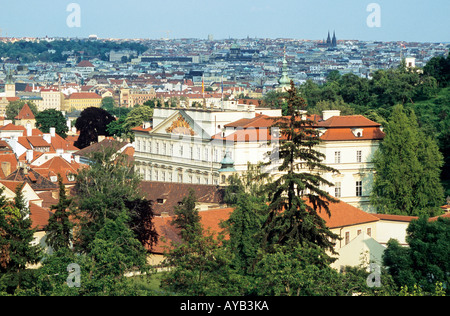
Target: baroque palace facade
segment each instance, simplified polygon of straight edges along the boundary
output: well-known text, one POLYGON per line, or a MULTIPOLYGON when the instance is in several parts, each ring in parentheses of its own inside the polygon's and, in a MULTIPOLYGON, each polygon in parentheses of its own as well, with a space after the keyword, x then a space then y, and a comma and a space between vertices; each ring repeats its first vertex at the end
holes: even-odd
MULTIPOLYGON (((143 180, 151 181, 210 185, 225 185, 227 176, 233 173, 242 173, 246 171, 249 163, 270 162, 264 169, 275 177, 278 173, 279 161, 273 156, 269 156, 268 152, 275 152, 279 142, 279 134, 276 128, 272 127, 274 118, 281 116, 281 110, 258 108, 250 104, 240 104, 236 101, 224 101, 221 107, 209 108, 155 108, 153 122, 149 122, 133 129, 135 136, 135 165, 143 180)), ((335 185, 325 189, 332 195, 367 212, 373 212, 369 201, 373 180, 373 156, 384 136, 381 125, 361 116, 341 116, 339 111, 324 111, 322 116, 308 116, 307 119, 315 120, 322 140, 318 150, 326 155, 324 163, 338 170, 340 173, 327 173, 322 176, 335 185)))

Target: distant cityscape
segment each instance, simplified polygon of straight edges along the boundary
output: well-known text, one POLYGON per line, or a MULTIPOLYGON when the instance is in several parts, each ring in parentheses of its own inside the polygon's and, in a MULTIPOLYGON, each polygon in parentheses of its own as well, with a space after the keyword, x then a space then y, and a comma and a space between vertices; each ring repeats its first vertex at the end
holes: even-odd
POLYGON ((64 111, 79 110, 92 105, 98 105, 99 100, 108 96, 114 97, 119 106, 131 107, 157 97, 169 98, 174 97, 195 99, 202 90, 209 97, 240 97, 259 98, 277 86, 284 60, 288 63, 288 77, 298 85, 310 80, 320 84, 324 82, 328 73, 337 69, 341 74, 352 73, 368 79, 376 70, 397 67, 405 57, 417 67, 423 67, 432 57, 448 55, 449 45, 445 43, 421 43, 364 41, 339 39, 338 32, 332 30, 320 41, 312 40, 248 38, 215 40, 212 34, 206 39, 179 39, 139 40, 135 39, 125 40, 101 39, 94 35, 84 39, 56 38, 0 38, 3 44, 22 42, 49 43, 73 40, 122 44, 131 42, 144 46, 146 50, 142 53, 128 49, 109 50, 107 60, 75 50, 59 52, 49 48, 48 55, 60 53, 64 62, 48 62, 38 61, 26 63, 12 56, 1 56, 0 97, 14 97, 24 100, 33 100, 40 110, 51 108, 64 111), (7 79, 9 70, 15 83, 15 95, 6 95, 3 89, 7 79), (75 102, 72 98, 87 99, 82 102, 75 102))

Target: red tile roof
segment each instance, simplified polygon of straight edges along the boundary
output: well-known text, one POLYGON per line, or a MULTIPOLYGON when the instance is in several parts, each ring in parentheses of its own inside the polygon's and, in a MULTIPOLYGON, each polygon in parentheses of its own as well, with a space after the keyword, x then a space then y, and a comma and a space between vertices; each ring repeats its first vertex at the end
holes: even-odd
POLYGON ((69 99, 102 99, 102 97, 96 93, 90 92, 74 92, 76 93, 72 93, 69 97, 69 99))
POLYGON ((77 170, 83 167, 82 165, 76 162, 70 163, 63 158, 56 156, 43 164, 37 167, 33 167, 34 170, 43 176, 49 179, 49 174, 56 175, 60 174, 62 176, 64 184, 74 184, 76 179, 70 179, 70 175, 73 174, 73 175, 77 174, 77 170))
POLYGON ((326 141, 334 141, 357 140, 380 140, 384 139, 385 135, 386 134, 377 127, 369 127, 364 129, 363 127, 362 136, 360 137, 355 136, 350 128, 331 128, 326 131, 320 138, 326 141))
POLYGON ((333 128, 346 127, 380 127, 381 125, 377 123, 372 121, 361 115, 354 115, 350 116, 334 116, 325 121, 318 122, 319 127, 333 128))
POLYGON ((326 225, 330 229, 356 225, 366 223, 379 221, 379 218, 378 218, 372 214, 367 213, 347 203, 341 201, 337 203, 330 203, 329 208, 331 216, 328 216, 325 210, 323 210, 317 214, 326 221, 326 225))
POLYGON ((415 216, 398 215, 386 214, 373 214, 373 215, 381 220, 392 221, 406 222, 410 222, 413 220, 415 220, 419 218, 415 216))
POLYGON ((30 212, 30 218, 32 222, 32 228, 37 230, 38 231, 43 230, 48 224, 48 222, 50 218, 53 214, 51 211, 45 208, 39 206, 31 202, 30 202, 29 206, 30 212))
POLYGON ((79 63, 78 63, 77 67, 94 67, 94 66, 90 61, 86 60, 83 60, 79 63))
POLYGON ((25 119, 23 120, 30 119, 35 119, 35 117, 30 108, 28 105, 29 104, 25 104, 19 112, 15 119, 20 120, 25 119))
MULTIPOLYGON (((153 220, 158 237, 158 241, 151 250, 154 253, 162 254, 171 248, 171 243, 181 243, 182 241, 179 235, 179 230, 170 223, 175 217, 169 216, 167 217, 155 217, 153 220)), ((217 209, 198 212, 201 218, 201 223, 204 229, 205 233, 212 233, 216 236, 223 231, 219 225, 221 222, 227 220, 233 211, 233 208, 224 208, 222 209, 217 209)))

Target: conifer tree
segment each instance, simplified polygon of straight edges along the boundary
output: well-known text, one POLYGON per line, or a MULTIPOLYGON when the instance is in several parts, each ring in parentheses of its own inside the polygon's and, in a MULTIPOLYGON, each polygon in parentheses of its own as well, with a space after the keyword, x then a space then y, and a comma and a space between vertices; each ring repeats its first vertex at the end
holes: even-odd
POLYGON ((319 216, 319 212, 323 211, 329 214, 329 203, 338 202, 320 187, 324 185, 333 186, 321 176, 321 172, 336 172, 338 171, 323 164, 324 155, 315 148, 320 142, 318 131, 314 128, 315 122, 305 118, 307 102, 300 96, 292 81, 291 88, 288 92, 288 116, 277 119, 273 126, 280 129, 280 143, 278 153, 281 164, 279 168, 281 176, 266 187, 270 199, 268 219, 263 227, 266 234, 265 241, 266 245, 276 244, 281 245, 290 245, 318 246, 325 250, 333 251, 334 241, 339 238, 329 230, 324 220, 319 216))
POLYGON ((171 223, 180 229, 180 234, 184 241, 188 242, 193 240, 197 237, 202 235, 203 231, 200 220, 201 220, 198 210, 196 210, 196 205, 197 199, 194 192, 191 190, 188 196, 183 199, 181 205, 175 207, 174 211, 175 217, 171 223))
POLYGON ((70 219, 70 213, 69 208, 72 203, 72 199, 68 198, 66 192, 65 186, 63 183, 61 175, 58 175, 59 191, 59 200, 57 205, 52 206, 52 210, 56 210, 52 217, 50 217, 48 225, 46 227, 47 238, 46 243, 56 251, 63 249, 68 249, 70 246, 73 238, 72 234, 73 224, 70 219))
POLYGON ((8 288, 13 291, 21 286, 23 276, 23 272, 27 269, 27 265, 37 264, 41 258, 42 248, 38 245, 31 244, 34 240, 34 235, 35 229, 32 228, 32 222, 30 216, 30 211, 22 191, 25 183, 21 183, 16 187, 14 201, 9 205, 5 205, 3 198, 0 207, 0 249, 7 249, 7 254, 1 256, 2 260, 0 267, 0 277, 4 283, 8 284, 8 288))

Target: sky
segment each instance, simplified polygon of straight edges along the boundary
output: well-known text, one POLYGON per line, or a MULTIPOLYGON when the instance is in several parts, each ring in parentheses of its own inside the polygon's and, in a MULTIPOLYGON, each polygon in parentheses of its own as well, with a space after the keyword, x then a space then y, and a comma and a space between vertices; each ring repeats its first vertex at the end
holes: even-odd
POLYGON ((101 38, 146 38, 151 39, 168 38, 199 38, 206 39, 210 33, 216 39, 256 37, 261 38, 285 38, 319 40, 326 38, 328 31, 335 31, 338 39, 370 41, 443 42, 450 42, 450 0, 444 0, 240 0, 217 1, 213 0, 128 0, 124 1, 110 0, 36 0, 8 1, 4 0, 0 10, 0 22, 1 36, 18 37, 85 37, 94 34, 101 38), (75 11, 69 6, 73 2, 76 6, 75 11))

